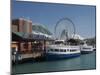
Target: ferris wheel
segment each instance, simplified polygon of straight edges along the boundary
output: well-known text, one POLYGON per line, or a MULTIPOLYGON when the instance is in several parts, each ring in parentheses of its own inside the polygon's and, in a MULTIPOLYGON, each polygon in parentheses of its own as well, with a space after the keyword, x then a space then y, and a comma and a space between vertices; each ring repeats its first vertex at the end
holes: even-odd
POLYGON ((54 29, 55 37, 56 39, 63 40, 67 41, 68 39, 73 38, 74 38, 75 32, 75 26, 72 20, 66 17, 67 18, 63 18, 59 20, 58 21, 56 24, 55 29, 54 27, 55 31, 54 29))

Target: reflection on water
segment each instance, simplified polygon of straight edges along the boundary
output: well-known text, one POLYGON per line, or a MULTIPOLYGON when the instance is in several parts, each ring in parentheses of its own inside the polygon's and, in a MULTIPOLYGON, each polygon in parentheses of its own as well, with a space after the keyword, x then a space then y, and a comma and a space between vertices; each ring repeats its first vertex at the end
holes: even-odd
POLYGON ((49 61, 39 62, 33 63, 35 62, 21 64, 15 65, 14 65, 12 69, 14 73, 27 73, 32 72, 30 73, 34 72, 32 73, 37 72, 45 72, 50 71, 48 72, 53 71, 60 71, 67 70, 65 71, 72 70, 80 70, 91 69, 95 69, 96 67, 96 61, 95 56, 96 58, 96 53, 94 52, 90 54, 80 55, 82 56, 78 57, 69 59, 60 60, 56 61, 49 61))

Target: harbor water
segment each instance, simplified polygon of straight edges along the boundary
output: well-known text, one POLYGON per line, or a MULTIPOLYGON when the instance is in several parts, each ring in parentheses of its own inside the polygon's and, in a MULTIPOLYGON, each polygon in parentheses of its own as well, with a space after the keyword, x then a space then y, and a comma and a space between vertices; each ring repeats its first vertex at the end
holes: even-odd
POLYGON ((47 72, 62 71, 67 71, 80 70, 84 70, 95 69, 96 67, 96 52, 95 52, 88 54, 84 54, 79 57, 72 58, 68 59, 59 60, 53 61, 48 61, 34 62, 30 62, 21 64, 17 64, 12 66, 12 70, 13 74, 26 73, 34 73, 43 72, 47 72))

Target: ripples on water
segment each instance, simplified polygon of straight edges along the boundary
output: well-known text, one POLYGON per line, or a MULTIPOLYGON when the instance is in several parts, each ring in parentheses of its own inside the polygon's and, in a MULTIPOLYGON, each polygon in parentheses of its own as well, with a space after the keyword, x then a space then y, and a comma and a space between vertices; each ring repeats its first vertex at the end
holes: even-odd
POLYGON ((16 65, 14 65, 12 69, 13 71, 13 73, 29 73, 40 72, 44 72, 59 71, 66 71, 64 70, 68 71, 71 70, 69 71, 76 70, 80 70, 95 69, 96 67, 96 53, 94 52, 90 54, 86 54, 82 55, 79 57, 68 59, 53 61, 48 61, 40 62, 32 63, 34 62, 29 63, 25 63, 16 65))

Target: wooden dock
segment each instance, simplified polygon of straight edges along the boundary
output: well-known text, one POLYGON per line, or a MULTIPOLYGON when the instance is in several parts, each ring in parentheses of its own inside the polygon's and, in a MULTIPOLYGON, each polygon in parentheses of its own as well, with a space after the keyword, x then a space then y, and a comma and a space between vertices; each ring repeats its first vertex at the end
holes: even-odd
POLYGON ((14 63, 22 61, 20 62, 23 62, 25 60, 29 60, 30 59, 34 61, 35 60, 42 60, 40 59, 44 57, 44 52, 42 51, 40 52, 35 52, 31 53, 27 54, 29 53, 24 54, 12 55, 12 60, 14 63))

